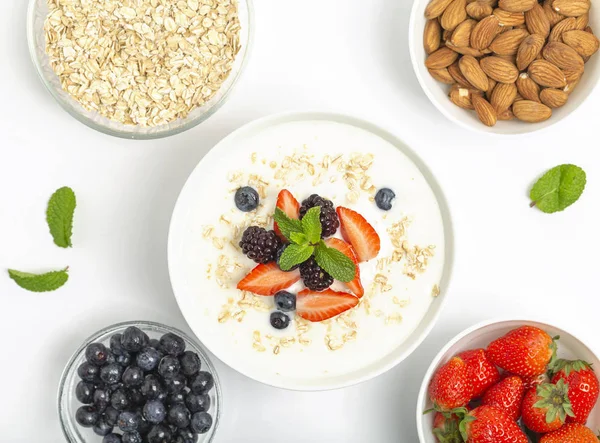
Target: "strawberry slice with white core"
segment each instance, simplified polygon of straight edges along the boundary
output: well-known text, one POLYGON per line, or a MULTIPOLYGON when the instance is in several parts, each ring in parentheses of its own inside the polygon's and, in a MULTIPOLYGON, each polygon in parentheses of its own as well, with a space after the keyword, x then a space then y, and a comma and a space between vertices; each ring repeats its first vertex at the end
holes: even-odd
MULTIPOLYGON (((299 213, 300 205, 296 198, 288 190, 284 189, 279 192, 276 204, 276 207, 280 209, 290 218, 295 219, 299 219, 299 213)), ((282 234, 278 227, 277 223, 275 221, 274 226, 274 230, 279 237, 283 240, 287 242, 288 241, 282 234)))
POLYGON ((358 265, 358 260, 356 254, 351 246, 347 243, 340 239, 336 238, 330 238, 325 241, 327 246, 336 249, 341 252, 353 261, 356 266, 356 271, 355 278, 351 282, 345 283, 349 290, 353 292, 360 299, 364 294, 364 289, 361 282, 360 275, 360 269, 358 265))
POLYGON ((337 292, 330 289, 320 292, 314 292, 308 289, 300 291, 297 295, 296 306, 296 313, 302 318, 312 322, 320 322, 336 316, 358 305, 359 299, 351 294, 343 292, 337 292))
POLYGON ((359 262, 367 261, 376 257, 380 250, 380 238, 376 231, 367 221, 364 217, 355 211, 344 207, 337 207, 337 213, 340 220, 342 237, 353 247, 359 262))
POLYGON ((273 295, 281 290, 286 289, 300 280, 300 273, 298 269, 288 272, 284 272, 278 267, 276 263, 272 262, 267 264, 260 264, 256 267, 238 283, 237 288, 244 291, 248 291, 260 295, 269 296, 273 295))

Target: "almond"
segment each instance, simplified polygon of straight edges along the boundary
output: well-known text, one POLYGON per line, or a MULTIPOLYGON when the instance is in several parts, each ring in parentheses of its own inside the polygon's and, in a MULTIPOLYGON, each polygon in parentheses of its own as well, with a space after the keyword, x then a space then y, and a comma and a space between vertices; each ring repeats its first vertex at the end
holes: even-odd
POLYGON ((537 34, 542 35, 545 39, 549 36, 551 27, 550 22, 542 6, 536 3, 533 8, 525 13, 525 19, 528 31, 532 34, 537 34))
POLYGON ((469 46, 471 33, 473 29, 477 22, 471 19, 467 19, 457 26, 449 40, 453 46, 460 47, 469 46))
POLYGON ((560 69, 574 71, 584 71, 584 62, 580 55, 572 48, 564 43, 556 42, 550 42, 543 48, 543 57, 548 61, 560 68, 560 69))
POLYGON ((497 113, 501 113, 508 109, 513 103, 516 97, 517 93, 517 86, 513 83, 510 84, 498 83, 491 94, 490 103, 495 109, 497 113))
POLYGON ((531 79, 527 73, 521 73, 519 77, 516 82, 518 92, 524 99, 532 101, 540 102, 539 93, 540 95, 540 86, 531 79))
POLYGON ((472 97, 477 94, 473 94, 471 90, 454 85, 451 89, 449 93, 449 97, 452 102, 456 105, 464 109, 468 109, 470 110, 474 109, 472 101, 472 97))
POLYGON ((524 97, 521 96, 521 94, 517 93, 517 96, 516 96, 513 104, 519 101, 525 100, 524 97))
POLYGON ((508 109, 507 109, 501 113, 499 113, 497 119, 503 121, 507 121, 514 120, 515 117, 513 112, 511 108, 510 108, 508 109))
POLYGON ((427 21, 425 26, 423 39, 423 43, 426 54, 430 54, 436 51, 440 47, 441 41, 441 27, 437 19, 432 19, 427 21))
POLYGON ((562 20, 565 19, 563 18, 565 17, 553 10, 552 4, 553 0, 545 0, 543 3, 543 8, 546 15, 550 23, 551 27, 553 27, 562 20))
POLYGON ((477 20, 480 20, 487 16, 491 15, 493 13, 493 9, 491 5, 485 2, 479 1, 475 1, 468 4, 466 8, 467 14, 471 17, 477 20))
POLYGON ((455 82, 460 86, 467 89, 474 88, 463 75, 459 67, 459 62, 457 61, 451 65, 447 68, 449 73, 455 82))
POLYGON ((452 45, 450 41, 446 42, 446 46, 450 49, 462 55, 469 55, 475 57, 481 57, 486 54, 490 52, 489 50, 480 50, 476 49, 466 46, 462 46, 460 47, 452 45))
POLYGON ((471 34, 471 48, 482 50, 488 48, 500 30, 499 21, 494 15, 491 15, 478 22, 471 34))
POLYGON ((550 88, 545 88, 540 94, 540 98, 542 103, 551 108, 558 108, 563 106, 567 102, 569 95, 562 90, 550 88))
POLYGON ((442 15, 446 8, 451 4, 453 0, 432 0, 426 8, 425 13, 425 17, 428 19, 433 19, 438 17, 442 15))
POLYGON ((526 100, 514 102, 512 110, 516 118, 525 122, 535 123, 544 121, 548 119, 552 116, 552 109, 545 105, 534 101, 526 100))
POLYGON ((519 72, 516 66, 508 61, 496 56, 491 56, 481 59, 480 65, 484 72, 491 78, 501 83, 514 83, 518 77, 519 72))
POLYGON ((563 88, 566 86, 566 78, 563 72, 555 65, 545 60, 536 60, 531 63, 528 69, 529 77, 539 85, 544 87, 563 88))
POLYGON ((517 26, 525 24, 525 18, 524 13, 520 12, 512 12, 506 11, 500 8, 496 8, 493 13, 498 19, 501 26, 517 26))
POLYGON ((498 35, 490 45, 489 48, 498 55, 512 55, 516 54, 521 43, 529 36, 529 31, 522 29, 514 29, 498 35))
POLYGON ((479 62, 474 57, 470 56, 463 56, 459 61, 459 67, 462 73, 467 80, 474 86, 478 89, 482 91, 487 91, 489 87, 488 77, 483 71, 480 66, 479 62))
POLYGON ((569 17, 578 17, 585 14, 589 12, 591 5, 591 0, 553 0, 553 9, 562 15, 569 17))
POLYGON ((494 108, 486 99, 479 95, 472 95, 472 103, 479 118, 481 122, 487 126, 491 127, 495 125, 497 121, 497 116, 496 112, 494 108))
POLYGON ((574 30, 570 31, 567 31, 562 34, 562 38, 565 43, 576 51, 580 55, 583 57, 590 57, 599 50, 600 43, 598 38, 591 33, 579 30, 574 30))
POLYGON ((537 2, 537 0, 499 0, 499 7, 507 11, 512 12, 525 12, 531 9, 537 2))
POLYGON ((489 102, 490 102, 493 91, 497 85, 498 84, 494 79, 488 78, 489 83, 489 87, 485 94, 485 95, 489 102))
POLYGON ((580 16, 576 18, 576 29, 579 30, 585 30, 589 23, 589 12, 585 14, 580 16))
POLYGON ((455 83, 447 68, 444 68, 440 69, 428 69, 429 72, 432 77, 436 80, 445 84, 447 84, 451 85, 455 83))
POLYGON ((545 39, 542 35, 532 34, 523 40, 517 52, 516 63, 519 70, 522 71, 526 69, 532 61, 534 61, 541 52, 545 43, 545 39))
POLYGON ((561 21, 553 27, 550 33, 549 38, 549 42, 556 41, 562 42, 562 35, 563 33, 571 30, 575 30, 577 26, 577 22, 576 19, 571 17, 572 18, 566 18, 561 21))
POLYGON ((440 23, 443 29, 449 30, 453 30, 461 23, 467 18, 466 7, 466 0, 453 0, 453 2, 447 7, 442 16, 440 23))
POLYGON ((496 56, 505 60, 516 66, 516 54, 514 55, 496 55, 496 56))
POLYGON ((440 69, 445 68, 449 66, 456 61, 458 57, 458 53, 446 47, 442 47, 428 56, 425 62, 426 67, 430 69, 440 69))
POLYGON ((578 84, 582 76, 582 72, 576 72, 564 71, 567 82, 567 85, 563 89, 567 94, 571 94, 578 84))

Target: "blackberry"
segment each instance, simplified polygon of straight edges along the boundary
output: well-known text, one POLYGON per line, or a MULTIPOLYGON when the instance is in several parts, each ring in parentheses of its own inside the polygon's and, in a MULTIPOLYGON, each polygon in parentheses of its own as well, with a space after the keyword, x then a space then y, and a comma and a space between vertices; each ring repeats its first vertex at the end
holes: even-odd
POLYGON ((322 228, 322 238, 330 237, 335 234, 340 225, 339 219, 332 201, 324 198, 316 194, 313 194, 303 201, 300 210, 300 219, 302 219, 308 210, 316 206, 320 206, 321 210, 320 215, 320 220, 322 228))
POLYGON ((330 287, 334 280, 332 276, 330 275, 318 265, 313 256, 310 259, 303 263, 300 267, 301 276, 306 287, 313 291, 322 291, 330 287))
POLYGON ((282 247, 282 242, 275 232, 273 230, 268 231, 263 228, 255 226, 249 226, 244 232, 239 245, 245 255, 257 263, 265 264, 276 260, 277 250, 282 247))

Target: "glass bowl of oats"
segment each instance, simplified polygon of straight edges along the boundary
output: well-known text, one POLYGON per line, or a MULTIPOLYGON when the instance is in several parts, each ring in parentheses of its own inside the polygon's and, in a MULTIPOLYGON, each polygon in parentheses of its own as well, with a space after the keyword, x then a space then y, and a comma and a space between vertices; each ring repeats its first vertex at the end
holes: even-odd
POLYGON ((103 133, 128 139, 148 139, 161 138, 180 133, 201 123, 217 111, 227 99, 245 66, 252 39, 253 13, 251 0, 171 0, 167 1, 141 0, 134 2, 123 0, 71 1, 53 0, 30 0, 27 31, 31 57, 40 77, 52 95, 65 110, 79 121, 103 133))

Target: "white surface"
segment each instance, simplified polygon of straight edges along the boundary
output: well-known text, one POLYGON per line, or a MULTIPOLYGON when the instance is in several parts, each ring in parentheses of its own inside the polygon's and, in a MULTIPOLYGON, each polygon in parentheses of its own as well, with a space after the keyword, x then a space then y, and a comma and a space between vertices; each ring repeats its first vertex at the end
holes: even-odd
POLYGON ((439 180, 452 209, 457 257, 448 301, 441 320, 423 345, 403 364, 370 382, 340 391, 316 393, 287 392, 257 384, 216 362, 224 387, 224 416, 216 442, 277 443, 284 434, 288 442, 336 442, 416 443, 415 405, 420 382, 433 357, 452 336, 478 321, 498 316, 554 318, 600 354, 597 319, 599 309, 598 252, 600 245, 600 152, 598 142, 599 89, 573 116, 538 135, 507 141, 469 132, 452 124, 433 107, 422 91, 412 71, 407 45, 407 29, 411 4, 406 0, 308 0, 302 1, 258 0, 256 7, 256 40, 251 60, 229 102, 212 118, 193 130, 166 140, 134 142, 97 134, 62 111, 40 83, 29 60, 25 38, 25 2, 18 0, 0 1, 0 53, 3 57, 0 79, 2 142, 0 157, 0 267, 35 271, 71 265, 71 279, 61 291, 44 295, 24 292, 0 272, 0 334, 3 354, 0 369, 3 399, 0 440, 8 442, 62 442, 54 401, 60 374, 70 355, 85 337, 110 323, 137 318, 164 322, 188 330, 175 302, 168 279, 166 249, 169 218, 177 196, 187 176, 211 146, 240 125, 267 114, 294 109, 335 110, 365 118, 395 133, 414 149, 439 180), (588 172, 588 186, 580 201, 563 213, 547 215, 528 207, 527 193, 536 177, 550 167, 567 162, 578 164, 588 172), (45 203, 56 187, 71 185, 79 196, 72 250, 62 250, 53 245, 44 220, 45 203), (19 355, 21 366, 5 363, 8 356, 19 355))
MULTIPOLYGON (((403 151, 407 150, 403 143, 369 124, 340 115, 321 113, 285 113, 263 118, 244 126, 224 139, 201 161, 186 183, 179 198, 172 218, 169 236, 169 272, 175 295, 188 324, 207 348, 226 364, 253 379, 277 387, 305 391, 324 390, 349 386, 372 378, 384 372, 409 356, 431 330, 438 318, 445 299, 451 264, 451 248, 446 245, 444 230, 450 229, 443 201, 439 203, 428 179, 403 151), (326 348, 325 339, 329 333, 338 337, 349 331, 336 324, 313 323, 304 337, 312 342, 310 346, 296 344, 275 355, 266 336, 297 337, 295 320, 284 331, 276 331, 268 324, 268 313, 248 309, 242 323, 232 320, 221 324, 217 320, 228 300, 240 300, 240 291, 234 287, 256 264, 244 256, 238 247, 213 248, 211 240, 202 236, 207 225, 214 228, 213 236, 232 239, 232 227, 218 222, 223 214, 235 225, 243 225, 248 216, 266 218, 273 214, 277 196, 283 186, 301 201, 315 192, 358 212, 370 222, 381 238, 381 249, 377 258, 361 264, 358 271, 373 313, 380 310, 384 316, 401 314, 404 320, 399 324, 387 324, 383 316, 368 315, 362 305, 351 311, 356 327, 356 339, 333 352, 326 348), (300 179, 301 170, 287 173, 283 180, 276 180, 282 169, 271 169, 271 161, 280 166, 286 157, 311 155, 313 164, 321 164, 325 156, 347 163, 354 153, 370 153, 374 159, 367 173, 376 187, 388 186, 397 192, 392 209, 384 213, 362 191, 358 202, 350 203, 345 197, 349 189, 335 166, 323 175, 315 188, 313 176, 300 179), (414 280, 403 274, 404 262, 377 270, 378 259, 392 256, 394 248, 386 230, 408 216, 412 221, 406 232, 409 244, 435 245, 435 255, 428 260, 426 272, 414 280), (241 186, 249 176, 258 175, 269 183, 260 207, 250 214, 241 213, 233 204, 233 192, 238 185, 227 180, 235 172, 241 175, 241 186), (232 281, 226 290, 217 283, 214 271, 222 255, 240 267, 232 271, 232 281), (386 274, 391 290, 384 294, 370 289, 377 273, 386 274), (258 330, 268 350, 259 354, 253 347, 254 332, 258 330), (402 310, 393 302, 393 297, 411 302, 402 310), (435 284, 442 290, 437 299, 430 295, 435 284), (208 188, 215 190, 201 202, 198 197, 208 188), (214 270, 210 273, 202 272, 208 265, 214 270), (254 163, 248 162, 252 155, 257 156, 254 163)), ((273 297, 258 297, 274 310, 273 297)), ((296 292, 304 287, 301 282, 289 289, 296 292)), ((345 290, 344 285, 338 282, 331 288, 345 290)))
MULTIPOLYGON (((436 443, 437 441, 432 431, 434 414, 423 415, 422 411, 428 410, 434 406, 428 397, 428 390, 431 379, 439 367, 447 362, 458 353, 472 349, 485 348, 493 341, 503 336, 513 330, 524 325, 536 327, 545 331, 552 337, 559 336, 557 356, 561 358, 571 360, 583 360, 595 367, 600 366, 600 360, 589 348, 576 337, 564 330, 552 324, 542 322, 518 320, 513 316, 514 320, 485 321, 471 327, 452 338, 433 360, 425 375, 418 395, 416 417, 419 434, 419 442, 424 443, 436 443)), ((600 404, 598 404, 590 414, 587 424, 591 429, 597 429, 600 425, 600 404)))

